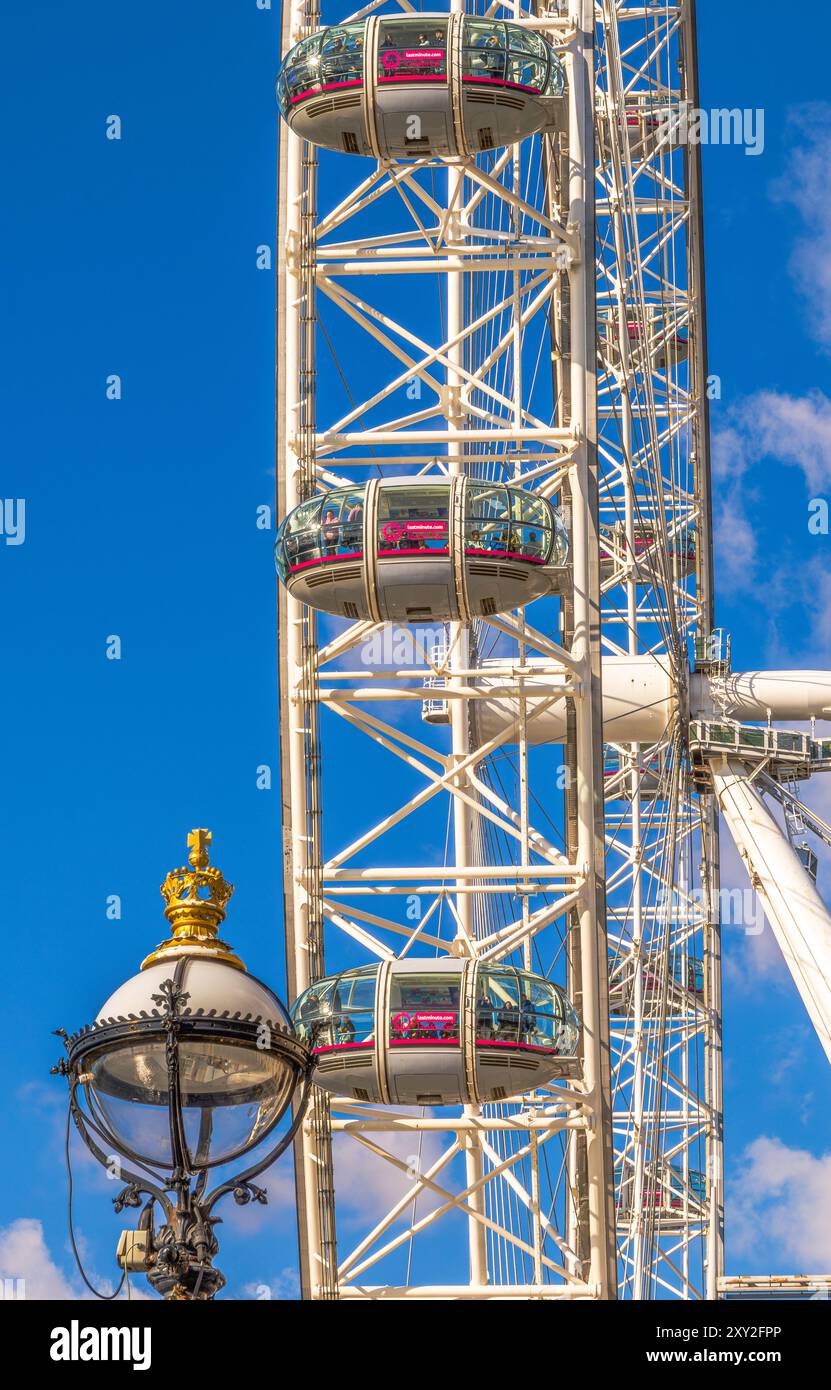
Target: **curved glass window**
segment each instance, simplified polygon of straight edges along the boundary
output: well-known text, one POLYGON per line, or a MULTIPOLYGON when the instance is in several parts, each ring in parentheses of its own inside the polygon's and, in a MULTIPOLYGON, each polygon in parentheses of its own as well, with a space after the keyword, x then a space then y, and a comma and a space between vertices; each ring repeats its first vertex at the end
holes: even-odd
POLYGON ((300 568, 307 564, 317 562, 321 559, 319 528, 319 522, 322 498, 315 497, 295 508, 285 519, 279 531, 275 548, 279 567, 287 573, 300 568))
POLYGON ((678 984, 692 993, 701 995, 704 991, 704 980, 703 963, 701 959, 690 956, 677 956, 673 964, 673 975, 678 984))
POLYGON ((290 1010, 297 1033, 303 1041, 309 1043, 316 1052, 334 1048, 361 1047, 374 1044, 375 1034, 375 998, 378 967, 374 965, 352 970, 318 981, 301 995, 290 1010))
POLYGON ((545 95, 549 97, 558 97, 563 95, 565 88, 565 69, 560 59, 550 46, 546 45, 548 56, 548 72, 545 90, 545 95))
MULTIPOLYGON (((668 353, 677 355, 681 358, 686 357, 689 347, 689 334, 686 326, 675 326, 667 320, 667 316, 653 305, 647 309, 645 332, 647 345, 659 360, 668 353)), ((614 310, 604 309, 599 317, 599 329, 601 338, 608 350, 618 353, 618 334, 617 317, 614 310)), ((626 335, 633 348, 637 347, 644 338, 643 325, 638 319, 626 319, 626 335)))
POLYGON ((320 49, 323 33, 317 33, 302 40, 287 54, 279 72, 277 80, 277 94, 281 112, 285 116, 293 101, 320 87, 320 49))
MULTIPOLYGON (((630 556, 630 549, 623 524, 619 523, 613 526, 600 524, 600 557, 605 560, 613 559, 619 562, 630 556)), ((669 539, 671 553, 687 560, 695 560, 695 537, 691 528, 669 539)), ((640 526, 635 528, 632 546, 636 558, 644 555, 656 542, 656 533, 652 528, 640 526)))
POLYGON ((603 768, 605 777, 609 777, 617 774, 621 769, 621 756, 618 750, 609 744, 604 744, 603 753, 603 768))
POLYGON ((706 1174, 699 1171, 690 1170, 688 1173, 688 1185, 694 1196, 702 1201, 706 1199, 707 1190, 706 1181, 706 1174))
POLYGON ((321 548, 324 558, 333 558, 341 556, 362 556, 363 549, 364 492, 363 487, 333 490, 324 496, 320 520, 321 548))
MULTIPOLYGON (((466 554, 521 559, 534 564, 565 564, 568 552, 568 537, 560 514, 546 500, 524 490, 500 484, 468 481, 465 490, 464 542, 466 554)), ((289 513, 279 528, 275 545, 276 564, 283 582, 306 566, 350 558, 362 560, 365 546, 365 485, 333 489, 306 501, 289 513)), ((381 486, 378 492, 375 542, 379 559, 402 555, 449 555, 451 484, 418 481, 397 486, 381 486)))
POLYGON ((536 32, 508 22, 506 25, 509 50, 525 54, 547 63, 548 51, 548 46, 543 38, 536 32))
POLYGON ((543 499, 527 491, 502 485, 469 482, 466 491, 464 532, 466 554, 498 554, 506 558, 519 558, 539 564, 564 564, 569 553, 565 527, 558 513, 543 499))
MULTIPOLYGON (((683 954, 673 953, 670 964, 671 978, 678 987, 696 995, 704 995, 704 978, 703 963, 701 959, 683 954)), ((645 992, 652 994, 663 992, 664 966, 660 961, 653 968, 648 959, 643 966, 643 987, 645 992)))
POLYGON ((691 527, 689 530, 675 537, 671 542, 672 553, 676 554, 688 560, 694 560, 696 555, 696 548, 694 531, 691 527))
POLYGON ((615 529, 612 525, 601 523, 599 527, 599 553, 601 559, 609 559, 613 557, 614 553, 614 547, 615 529))
POLYGON ((277 95, 281 113, 285 117, 293 102, 327 88, 363 82, 364 23, 327 28, 302 40, 287 54, 278 74, 277 83, 277 95))
POLYGON ((433 972, 396 975, 393 969, 390 985, 389 1020, 389 1040, 391 1047, 423 1044, 460 1046, 461 975, 433 972))
POLYGON ((450 497, 450 484, 424 484, 383 488, 379 491, 377 521, 377 552, 381 558, 396 552, 413 555, 423 552, 447 554, 449 541, 448 520, 450 497))
POLYGON ((706 1197, 706 1177, 703 1173, 693 1170, 687 1170, 686 1179, 680 1164, 670 1162, 665 1171, 666 1195, 671 1206, 675 1207, 682 1206, 687 1193, 693 1203, 705 1201, 706 1197))
POLYGON ((506 63, 506 36, 504 23, 465 19, 463 31, 462 76, 485 81, 505 81, 506 63))
POLYGON ((363 81, 364 31, 363 23, 329 28, 323 31, 320 53, 320 69, 322 86, 327 87, 363 81))
POLYGON ((447 81, 447 19, 421 18, 386 19, 382 16, 380 23, 377 76, 378 83, 425 81, 447 81))
POLYGON ((364 488, 360 487, 336 489, 300 505, 287 516, 278 533, 275 550, 278 568, 283 578, 307 565, 350 556, 361 558, 363 551, 364 488))
MULTIPOLYGON (((687 1199, 692 1205, 705 1202, 707 1195, 706 1174, 690 1169, 685 1176, 681 1165, 674 1162, 663 1165, 657 1180, 647 1181, 642 1190, 642 1202, 644 1207, 676 1210, 684 1206, 687 1199)), ((616 1205, 620 1208, 631 1209, 633 1199, 634 1175, 628 1172, 620 1183, 616 1197, 616 1205)))
POLYGON ((565 993, 556 985, 528 972, 505 966, 493 967, 479 966, 476 979, 476 1038, 478 1042, 542 1048, 562 1056, 575 1055, 578 1039, 578 1025, 574 1011, 565 993))
POLYGON ((550 526, 550 512, 544 499, 535 494, 517 489, 511 489, 512 514, 515 520, 524 523, 537 526, 542 529, 550 526))
POLYGON ((526 53, 511 51, 508 56, 507 75, 508 82, 536 92, 542 93, 546 87, 547 67, 545 61, 532 57, 526 53))
POLYGON ((552 540, 552 513, 545 500, 531 493, 517 489, 511 489, 512 518, 511 539, 511 551, 525 558, 543 563, 549 558, 552 540))
POLYGON ((462 52, 462 80, 504 82, 519 86, 541 95, 554 96, 561 95, 564 89, 564 70, 560 61, 547 42, 536 32, 511 23, 465 18, 463 29, 462 52))
POLYGON ((471 483, 466 488, 464 532, 466 553, 495 553, 507 555, 510 549, 511 521, 511 506, 507 487, 499 484, 471 483))
MULTIPOLYGON (((676 348, 688 346, 688 332, 685 327, 675 328, 667 322, 666 316, 659 312, 654 312, 649 315, 647 331, 649 335, 658 342, 660 348, 670 345, 676 348)), ((627 329, 630 339, 638 339, 640 335, 640 324, 636 322, 627 322, 627 329)))
MULTIPOLYGON (((462 79, 508 83, 540 95, 557 96, 564 91, 564 68, 549 43, 533 31, 510 23, 465 18, 462 33, 462 79)), ((328 27, 302 40, 286 55, 277 77, 277 97, 284 118, 294 103, 323 90, 363 83, 364 77, 365 22, 328 27)), ((380 17, 376 83, 448 82, 448 20, 439 16, 380 17)))
MULTIPOLYGON (((664 314, 653 314, 648 321, 648 333, 653 337, 662 341, 667 331, 664 314)), ((674 331, 670 330, 666 341, 675 346, 688 346, 688 330, 682 327, 674 331)), ((636 321, 627 321, 627 333, 630 340, 637 341, 641 335, 641 324, 636 321)))

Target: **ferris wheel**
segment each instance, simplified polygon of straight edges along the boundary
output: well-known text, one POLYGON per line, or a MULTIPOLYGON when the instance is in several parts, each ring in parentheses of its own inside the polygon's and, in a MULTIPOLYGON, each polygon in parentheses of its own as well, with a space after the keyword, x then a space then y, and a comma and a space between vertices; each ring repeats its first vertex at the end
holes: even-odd
POLYGON ((719 808, 739 845, 815 1024, 829 1049, 831 922, 813 883, 807 832, 831 836, 796 796, 795 783, 831 761, 831 746, 805 733, 773 730, 772 720, 823 717, 831 692, 820 673, 731 673, 728 644, 714 626, 700 152, 679 139, 679 112, 697 104, 695 13, 692 3, 453 4, 438 12, 380 3, 358 9, 286 0, 278 97, 281 112, 278 337, 278 570, 285 931, 293 1019, 315 1056, 314 1098, 295 1145, 302 1290, 307 1298, 712 1298, 724 1293, 719 808), (760 793, 785 807, 785 834, 760 793))

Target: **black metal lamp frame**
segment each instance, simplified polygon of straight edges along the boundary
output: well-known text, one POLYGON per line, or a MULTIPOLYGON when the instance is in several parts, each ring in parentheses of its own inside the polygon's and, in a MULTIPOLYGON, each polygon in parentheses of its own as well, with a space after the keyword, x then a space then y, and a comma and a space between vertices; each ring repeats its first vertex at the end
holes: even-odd
POLYGON ((141 1205, 142 1194, 147 1198, 137 1228, 146 1233, 146 1274, 151 1286, 169 1300, 209 1300, 225 1285, 225 1277, 212 1265, 219 1248, 213 1228, 221 1219, 212 1213, 218 1201, 230 1193, 238 1205, 267 1202, 266 1190, 253 1181, 284 1153, 296 1134, 304 1114, 311 1084, 311 1053, 292 1031, 259 1017, 185 1011, 189 995, 180 989, 181 961, 171 979, 164 980, 152 1000, 161 1007, 148 1015, 108 1020, 88 1026, 71 1037, 57 1029, 68 1054, 51 1071, 68 1077, 70 1114, 87 1148, 104 1168, 112 1165, 113 1149, 142 1172, 120 1167, 126 1183, 113 1200, 116 1212, 141 1205), (286 1100, 301 1087, 291 1124, 275 1146, 259 1160, 206 1193, 209 1169, 226 1165, 262 1143, 285 1115, 285 1106, 256 1139, 229 1157, 206 1162, 194 1162, 185 1135, 179 1063, 179 1041, 190 1036, 252 1046, 281 1059, 294 1072, 294 1084, 286 1100), (88 1061, 125 1044, 146 1038, 164 1039, 167 1070, 167 1102, 172 1161, 169 1176, 160 1176, 113 1131, 93 1099, 88 1061), (164 1218, 158 1229, 153 1217, 157 1203, 164 1218))

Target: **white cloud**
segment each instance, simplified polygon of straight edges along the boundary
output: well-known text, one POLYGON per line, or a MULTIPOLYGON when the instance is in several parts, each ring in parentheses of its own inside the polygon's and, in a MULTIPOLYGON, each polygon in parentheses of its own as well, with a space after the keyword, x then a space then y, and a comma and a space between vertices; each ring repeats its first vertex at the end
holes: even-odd
MULTIPOLYGON (((412 1188, 415 1180, 411 1174, 428 1172, 437 1160, 444 1148, 452 1143, 452 1136, 410 1132, 371 1133, 366 1137, 409 1169, 409 1173, 388 1160, 370 1151, 365 1145, 348 1135, 337 1135, 334 1142, 334 1171, 337 1200, 349 1217, 360 1223, 376 1223, 412 1188)), ((417 1219, 436 1207, 440 1199, 427 1188, 420 1191, 416 1211, 417 1219)), ((439 1185, 453 1190, 456 1185, 452 1179, 453 1166, 451 1160, 434 1178, 439 1185)), ((405 1207, 406 1218, 411 1219, 412 1205, 405 1207)))
POLYGON ((744 1152, 737 1175, 728 1186, 727 1201, 731 1251, 754 1261, 766 1259, 771 1272, 826 1272, 831 1266, 831 1153, 818 1157, 805 1150, 789 1147, 777 1138, 761 1136, 750 1144, 744 1152), (770 1246, 776 1246, 776 1255, 771 1257, 770 1246))
MULTIPOLYGON (((394 1163, 381 1157, 347 1134, 335 1134, 333 1141, 334 1179, 339 1210, 345 1219, 356 1224, 374 1224, 412 1188, 414 1179, 394 1163)), ((282 1158, 255 1181, 267 1190, 268 1202, 265 1206, 254 1203, 241 1207, 227 1199, 223 1219, 238 1235, 257 1237, 264 1224, 283 1225, 295 1217, 295 1188, 290 1162, 282 1158)), ((369 1140, 412 1171, 427 1171, 443 1150, 437 1136, 406 1132, 368 1134, 369 1140)), ((428 1190, 419 1196, 416 1215, 422 1215, 438 1203, 428 1190)), ((437 1182, 453 1187, 448 1169, 438 1175, 437 1182)), ((403 1107, 396 1107, 396 1114, 416 1113, 403 1107)))
POLYGON ((790 1084, 793 1070, 803 1064, 806 1059, 806 1045, 810 1037, 810 1029, 808 1024, 793 1024, 780 1029, 773 1034, 770 1043, 771 1065, 769 1075, 769 1080, 772 1086, 777 1087, 790 1084))
POLYGON ((757 572, 757 530, 748 512, 740 485, 736 484, 719 494, 714 512, 714 539, 717 578, 721 586, 732 592, 743 591, 754 587, 753 577, 757 572))
MULTIPOLYGON (((754 602, 763 605, 769 622, 768 661, 788 659, 791 627, 787 610, 802 606, 808 613, 814 643, 826 651, 831 649, 831 581, 823 552, 809 559, 802 548, 797 561, 783 537, 774 550, 760 547, 755 519, 770 507, 769 480, 755 478, 758 465, 772 461, 801 473, 805 488, 805 524, 807 533, 809 498, 826 495, 831 487, 831 399, 818 389, 799 395, 762 389, 738 402, 729 412, 725 426, 714 435, 712 456, 715 485, 714 526, 717 561, 716 576, 719 586, 737 595, 754 595, 754 602)), ((831 104, 813 102, 790 111, 788 170, 771 189, 773 199, 796 210, 802 225, 790 261, 790 270, 807 300, 813 332, 823 346, 831 351, 831 184, 826 173, 831 165, 831 104)), ((821 655, 811 664, 822 664, 821 655)))
POLYGON ((252 1281, 244 1285, 242 1291, 242 1297, 248 1299, 256 1301, 281 1300, 297 1300, 300 1296, 300 1283, 297 1270, 291 1267, 284 1267, 277 1276, 265 1282, 252 1281))
POLYGON ((25 1285, 25 1297, 30 1300, 76 1300, 82 1296, 55 1263, 47 1247, 41 1222, 31 1218, 21 1218, 0 1230, 0 1279, 23 1280, 25 1285))
POLYGON ((714 480, 719 484, 729 483, 744 475, 747 465, 746 443, 742 431, 731 425, 724 425, 713 434, 711 449, 711 463, 714 480))
POLYGON ((752 465, 766 459, 775 459, 784 464, 797 467, 802 473, 808 489, 813 493, 820 492, 831 484, 831 401, 822 391, 814 389, 802 396, 770 390, 761 390, 744 399, 730 415, 731 426, 717 437, 714 464, 718 477, 744 477, 752 465))
POLYGON ((831 164, 831 106, 825 103, 812 103, 794 109, 790 112, 787 173, 778 180, 771 192, 775 200, 795 208, 805 225, 790 256, 789 269, 806 302, 811 327, 816 340, 827 349, 831 348, 831 186, 828 179, 828 169, 831 164))
MULTIPOLYGON (((78 1276, 69 1278, 55 1261, 46 1243, 42 1223, 35 1218, 19 1218, 0 1230, 0 1281, 23 1281, 22 1297, 30 1301, 77 1301, 95 1298, 78 1276)), ((86 1257, 87 1244, 82 1234, 76 1231, 76 1242, 90 1282, 104 1295, 112 1293, 115 1281, 97 1274, 90 1266, 86 1257)), ((154 1299, 143 1279, 136 1280, 134 1275, 131 1279, 130 1295, 133 1300, 154 1299)), ((126 1298, 126 1290, 122 1289, 119 1298, 126 1298)))
POLYGON ((810 540, 808 502, 813 497, 831 492, 831 399, 818 389, 799 396, 765 389, 743 399, 729 411, 725 425, 713 439, 713 469, 715 484, 714 526, 716 547, 716 577, 719 588, 736 596, 753 595, 753 604, 764 611, 767 622, 767 651, 760 654, 760 663, 821 666, 831 661, 831 579, 823 539, 816 540, 817 551, 813 556, 781 534, 774 544, 760 548, 758 520, 770 510, 770 479, 757 472, 760 465, 772 462, 799 470, 805 489, 805 541, 810 540), (804 632, 806 624, 793 625, 789 615, 797 608, 808 617, 809 651, 793 651, 793 631, 804 632))

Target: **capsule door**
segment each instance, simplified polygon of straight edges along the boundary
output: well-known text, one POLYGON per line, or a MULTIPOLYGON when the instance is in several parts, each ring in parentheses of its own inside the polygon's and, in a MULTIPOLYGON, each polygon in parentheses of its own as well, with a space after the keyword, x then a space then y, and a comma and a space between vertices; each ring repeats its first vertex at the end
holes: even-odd
POLYGON ((388 975, 383 1020, 387 1039, 386 1060, 386 1082, 390 1103, 432 1105, 459 1104, 467 1099, 463 1046, 463 967, 439 972, 426 961, 424 972, 398 973, 393 962, 388 975))
POLYGON ((379 489, 375 517, 375 590, 381 619, 407 623, 459 617, 455 597, 451 551, 452 527, 452 488, 445 482, 418 482, 409 487, 379 489))
POLYGON ((392 158, 447 157, 458 153, 454 132, 450 79, 451 62, 449 49, 453 27, 447 17, 373 17, 366 26, 373 80, 367 83, 367 95, 374 108, 374 124, 379 156, 392 158))

